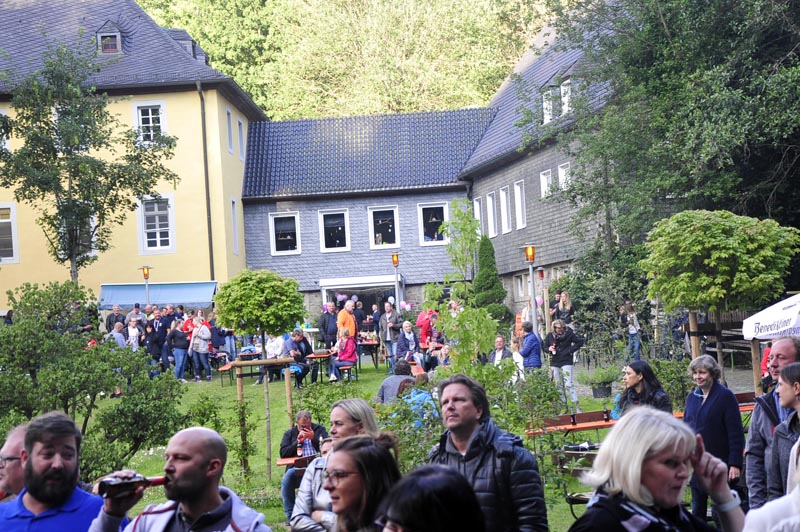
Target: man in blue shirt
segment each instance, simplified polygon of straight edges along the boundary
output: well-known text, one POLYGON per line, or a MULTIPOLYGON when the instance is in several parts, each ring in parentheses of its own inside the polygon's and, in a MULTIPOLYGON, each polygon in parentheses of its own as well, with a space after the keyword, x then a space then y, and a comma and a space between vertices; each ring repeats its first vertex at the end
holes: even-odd
POLYGON ((30 532, 49 532, 57 530, 87 530, 103 505, 102 499, 78 488, 81 434, 70 417, 58 412, 52 412, 38 417, 30 422, 25 437, 25 445, 20 454, 21 463, 24 469, 24 488, 16 498, 8 503, 0 505, 0 527, 5 532, 25 531, 30 532))

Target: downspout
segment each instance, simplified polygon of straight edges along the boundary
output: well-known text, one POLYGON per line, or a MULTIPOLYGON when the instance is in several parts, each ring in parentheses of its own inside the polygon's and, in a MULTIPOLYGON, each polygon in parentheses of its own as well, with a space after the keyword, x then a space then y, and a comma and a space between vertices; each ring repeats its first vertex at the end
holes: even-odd
POLYGON ((207 226, 207 235, 209 259, 210 280, 215 280, 215 271, 213 249, 213 239, 211 222, 210 187, 209 169, 207 147, 206 115, 205 106, 205 102, 201 82, 197 81, 196 86, 200 100, 201 130, 203 154, 204 180, 206 210, 207 226))

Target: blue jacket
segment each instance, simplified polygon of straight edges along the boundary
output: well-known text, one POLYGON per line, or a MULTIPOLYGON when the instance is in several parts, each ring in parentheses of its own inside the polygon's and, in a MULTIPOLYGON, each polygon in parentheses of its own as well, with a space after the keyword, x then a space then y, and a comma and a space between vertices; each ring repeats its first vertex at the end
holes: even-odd
POLYGON ((718 382, 714 382, 704 403, 702 392, 698 386, 687 396, 684 420, 696 434, 702 434, 705 450, 724 461, 727 465, 742 468, 743 462, 744 440, 744 434, 738 402, 733 392, 718 382))
POLYGON ((534 332, 530 332, 524 338, 522 348, 519 353, 523 358, 523 367, 528 368, 538 368, 542 367, 541 352, 541 344, 537 334, 534 332))
POLYGON ((397 357, 402 358, 406 356, 408 352, 415 353, 420 352, 420 343, 418 335, 412 331, 414 344, 414 349, 411 349, 408 340, 405 336, 405 332, 401 331, 397 339, 397 346, 396 351, 397 357))

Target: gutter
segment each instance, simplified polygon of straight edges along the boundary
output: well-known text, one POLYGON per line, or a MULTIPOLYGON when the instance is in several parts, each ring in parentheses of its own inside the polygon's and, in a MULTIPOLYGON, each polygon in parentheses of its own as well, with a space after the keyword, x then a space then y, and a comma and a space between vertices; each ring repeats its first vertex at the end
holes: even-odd
POLYGON ((215 280, 215 271, 213 249, 213 240, 211 220, 210 186, 209 169, 207 147, 207 137, 206 120, 205 101, 201 82, 197 80, 196 85, 200 101, 201 132, 203 152, 204 181, 207 227, 207 235, 209 258, 210 280, 215 280))

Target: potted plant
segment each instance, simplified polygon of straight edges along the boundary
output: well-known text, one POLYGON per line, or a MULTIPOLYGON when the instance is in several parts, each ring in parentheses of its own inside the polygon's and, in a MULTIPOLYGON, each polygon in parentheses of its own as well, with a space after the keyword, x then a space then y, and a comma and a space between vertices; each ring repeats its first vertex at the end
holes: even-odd
POLYGON ((591 373, 582 370, 577 376, 577 381, 581 384, 591 386, 594 398, 604 398, 611 397, 612 393, 612 383, 620 378, 620 371, 618 367, 614 366, 598 367, 591 373))

